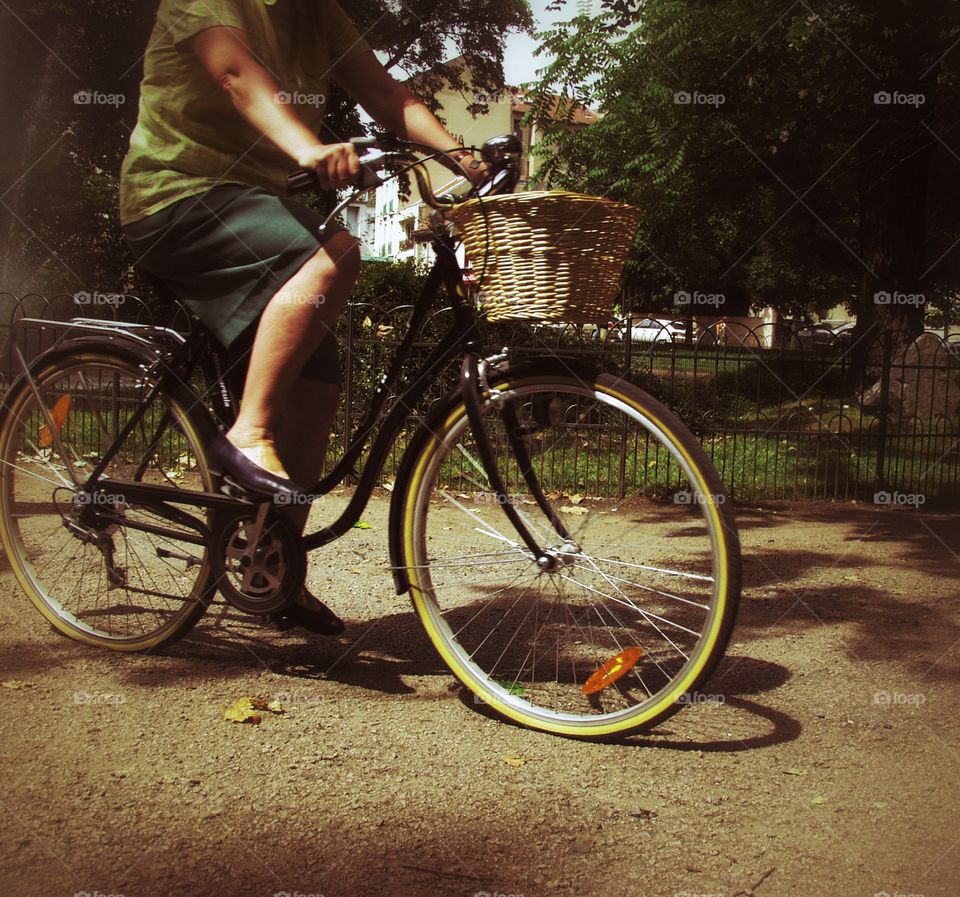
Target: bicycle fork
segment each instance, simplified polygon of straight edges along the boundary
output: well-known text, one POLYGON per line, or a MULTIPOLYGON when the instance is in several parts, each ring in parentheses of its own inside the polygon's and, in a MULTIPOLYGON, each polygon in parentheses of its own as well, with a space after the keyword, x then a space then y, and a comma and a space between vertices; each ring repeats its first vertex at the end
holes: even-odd
POLYGON ((514 400, 502 396, 486 382, 486 372, 489 365, 505 359, 505 351, 500 355, 480 360, 475 352, 467 352, 461 365, 460 380, 468 417, 482 466, 495 493, 497 502, 523 541, 535 557, 538 567, 545 572, 551 572, 561 565, 564 556, 576 553, 580 550, 544 493, 533 467, 530 455, 522 438, 514 400), (505 429, 509 446, 514 455, 531 494, 564 543, 560 549, 542 547, 507 494, 488 432, 481 415, 481 402, 484 397, 489 398, 497 408, 505 429))

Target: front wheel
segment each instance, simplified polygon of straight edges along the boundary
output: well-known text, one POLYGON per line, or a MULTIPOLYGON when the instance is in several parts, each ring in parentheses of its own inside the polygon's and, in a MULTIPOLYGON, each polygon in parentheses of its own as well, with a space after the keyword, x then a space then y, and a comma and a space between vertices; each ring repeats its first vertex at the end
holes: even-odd
POLYGON ((555 563, 545 572, 505 517, 483 469, 462 397, 457 393, 429 418, 416 441, 398 511, 402 522, 397 554, 416 610, 438 652, 460 681, 496 711, 525 726, 567 736, 598 739, 620 736, 651 727, 680 708, 722 657, 735 620, 740 580, 739 544, 731 509, 710 460, 691 433, 670 411, 633 385, 609 375, 583 376, 546 370, 506 372, 494 379, 481 410, 511 502, 555 563), (537 499, 532 471, 562 527, 556 527, 537 499), (519 455, 511 448, 511 440, 526 447, 519 455), (527 476, 519 459, 529 458, 527 476))

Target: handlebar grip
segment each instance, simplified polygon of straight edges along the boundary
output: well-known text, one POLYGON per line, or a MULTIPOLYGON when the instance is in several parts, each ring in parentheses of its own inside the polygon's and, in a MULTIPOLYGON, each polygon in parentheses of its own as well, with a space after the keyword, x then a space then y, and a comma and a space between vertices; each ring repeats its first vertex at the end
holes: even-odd
MULTIPOLYGON (((287 195, 294 195, 300 193, 321 190, 320 184, 315 172, 309 169, 299 169, 288 175, 286 182, 286 189, 287 195)), ((361 165, 356 184, 356 189, 367 190, 380 186, 383 182, 374 169, 368 165, 361 165)))

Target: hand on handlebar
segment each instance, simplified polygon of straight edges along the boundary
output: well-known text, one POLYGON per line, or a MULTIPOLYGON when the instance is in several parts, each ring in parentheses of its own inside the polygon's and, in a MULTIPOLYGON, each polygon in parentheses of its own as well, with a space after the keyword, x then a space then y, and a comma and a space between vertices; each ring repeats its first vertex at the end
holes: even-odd
POLYGON ((354 186, 360 170, 360 164, 355 147, 350 143, 339 143, 337 144, 318 144, 305 151, 297 158, 297 162, 301 167, 315 172, 321 188, 325 190, 338 190, 354 186))
POLYGON ((475 186, 481 185, 490 177, 490 172, 486 163, 470 154, 457 154, 457 159, 464 176, 475 186))

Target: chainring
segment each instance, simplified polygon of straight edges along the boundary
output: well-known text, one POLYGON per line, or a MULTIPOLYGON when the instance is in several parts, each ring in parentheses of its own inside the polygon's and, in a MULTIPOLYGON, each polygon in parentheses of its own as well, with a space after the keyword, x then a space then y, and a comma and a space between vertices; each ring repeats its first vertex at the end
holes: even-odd
POLYGON ((289 520, 270 508, 264 519, 261 532, 256 539, 256 510, 223 520, 217 528, 216 548, 213 555, 218 559, 219 591, 230 604, 242 612, 253 614, 271 614, 286 608, 305 583, 306 557, 299 534, 289 520))

